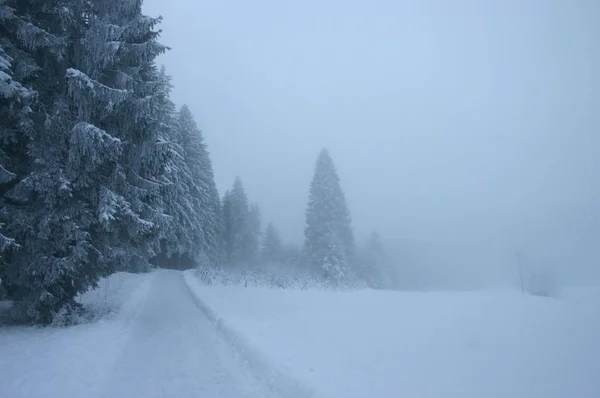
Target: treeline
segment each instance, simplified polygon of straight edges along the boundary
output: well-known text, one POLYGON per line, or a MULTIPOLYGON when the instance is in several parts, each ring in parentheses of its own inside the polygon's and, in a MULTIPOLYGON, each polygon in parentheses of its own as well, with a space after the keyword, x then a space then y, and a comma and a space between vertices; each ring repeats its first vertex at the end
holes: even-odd
MULTIPOLYGON (((283 244, 277 228, 270 222, 261 234, 261 213, 257 204, 250 204, 240 178, 236 179, 231 190, 226 192, 222 201, 223 209, 222 213, 223 221, 222 264, 224 269, 232 271, 253 271, 257 273, 263 273, 265 277, 274 276, 290 279, 299 275, 311 277, 332 285, 368 286, 374 288, 394 288, 398 286, 395 272, 386 256, 380 236, 375 232, 370 235, 366 242, 357 249, 351 222, 351 217, 336 168, 328 150, 323 148, 317 159, 312 180, 309 189, 309 198, 305 216, 306 220, 304 246, 300 248, 283 244)), ((279 286, 286 284, 279 280, 275 283, 279 286)))
POLYGON ((0 276, 4 298, 15 301, 11 311, 16 320, 49 323, 58 311, 78 311, 75 295, 94 286, 100 278, 120 270, 139 271, 151 268, 149 260, 159 254, 217 258, 221 231, 219 199, 207 150, 200 132, 187 108, 176 110, 169 96, 171 88, 168 76, 155 65, 155 58, 168 49, 158 41, 160 19, 143 15, 140 0, 7 0, 0 2, 0 221, 0 276))
POLYGON ((170 98, 170 78, 155 64, 155 58, 169 49, 158 41, 160 19, 142 15, 141 0, 0 0, 0 298, 14 301, 11 310, 16 321, 50 323, 57 313, 81 311, 74 297, 97 284, 99 279, 119 271, 143 271, 155 266, 181 264, 232 267, 257 267, 264 262, 301 265, 316 275, 338 282, 358 278, 373 286, 384 286, 377 266, 380 243, 371 243, 371 249, 356 253, 349 213, 333 163, 326 149, 320 154, 310 192, 304 250, 284 246, 273 224, 268 225, 263 235, 259 206, 249 202, 239 178, 221 199, 215 186, 212 165, 202 134, 187 106, 177 110, 170 98))

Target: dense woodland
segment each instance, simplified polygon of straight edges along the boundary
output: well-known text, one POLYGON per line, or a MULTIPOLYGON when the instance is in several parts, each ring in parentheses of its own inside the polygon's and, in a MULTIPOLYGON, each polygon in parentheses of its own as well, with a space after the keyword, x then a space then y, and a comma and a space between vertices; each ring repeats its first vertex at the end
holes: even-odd
POLYGON ((0 294, 2 299, 13 301, 12 316, 16 321, 49 324, 58 312, 82 311, 75 298, 80 293, 94 287, 101 278, 120 271, 143 272, 157 266, 185 268, 198 266, 226 269, 260 269, 266 264, 299 269, 333 284, 361 282, 375 288, 392 286, 393 281, 378 234, 373 234, 363 248, 356 250, 349 212, 333 161, 326 148, 319 154, 309 192, 304 248, 284 244, 272 222, 263 227, 260 208, 247 197, 241 179, 236 179, 231 188, 219 197, 206 143, 188 107, 177 108, 170 98, 170 77, 154 61, 169 48, 159 42, 158 18, 144 16, 140 0, 0 0, 0 294))

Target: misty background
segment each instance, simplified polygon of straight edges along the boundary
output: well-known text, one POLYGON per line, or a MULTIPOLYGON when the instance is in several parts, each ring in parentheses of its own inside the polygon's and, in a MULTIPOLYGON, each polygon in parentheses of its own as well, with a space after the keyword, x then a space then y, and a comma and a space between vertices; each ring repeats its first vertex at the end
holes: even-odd
POLYGON ((589 282, 599 277, 600 195, 600 136, 600 71, 600 3, 593 1, 443 1, 309 1, 290 3, 263 0, 246 1, 144 0, 147 14, 164 16, 162 41, 173 49, 158 60, 166 66, 174 84, 173 99, 179 104, 188 104, 202 128, 211 153, 217 185, 222 194, 239 174, 250 197, 261 205, 264 222, 274 221, 286 241, 302 245, 307 194, 316 156, 322 147, 328 147, 335 161, 349 205, 358 243, 375 229, 383 236, 388 254, 408 276, 431 280, 432 285, 463 288, 511 283, 517 278, 515 251, 522 250, 530 262, 555 269, 566 282, 589 282))

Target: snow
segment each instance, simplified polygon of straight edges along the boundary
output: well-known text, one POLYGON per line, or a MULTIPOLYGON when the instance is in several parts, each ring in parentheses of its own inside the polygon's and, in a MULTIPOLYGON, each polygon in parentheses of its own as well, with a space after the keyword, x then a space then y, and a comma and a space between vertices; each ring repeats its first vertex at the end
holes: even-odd
POLYGON ((196 305, 179 272, 175 271, 161 271, 154 284, 143 311, 133 328, 126 344, 113 370, 108 387, 104 392, 103 397, 110 398, 142 397, 146 398, 173 397, 182 398, 191 397, 267 397, 267 393, 236 361, 229 351, 229 347, 208 321, 196 305))
POLYGON ((204 285, 193 272, 160 271, 139 275, 120 273, 102 281, 100 288, 80 296, 80 301, 101 316, 92 322, 66 328, 0 327, 0 397, 88 397, 99 398, 142 397, 332 397, 518 397, 529 398, 600 397, 600 289, 565 289, 560 299, 536 297, 509 291, 419 293, 364 290, 353 291, 291 290, 204 285))
POLYGON ((499 397, 549 398, 554 397, 599 397, 600 390, 600 290, 594 289, 581 293, 572 290, 561 299, 542 298, 509 291, 419 293, 363 290, 350 292, 304 291, 205 285, 191 272, 187 272, 186 280, 216 324, 236 344, 244 346, 250 360, 259 353, 260 359, 281 375, 288 375, 317 396, 334 397, 499 397))
POLYGON ((93 396, 101 380, 105 379, 125 340, 128 327, 139 311, 149 286, 150 276, 118 273, 102 281, 100 288, 83 295, 79 301, 101 313, 112 312, 99 321, 66 328, 0 327, 0 374, 2 378, 0 385, 0 397, 48 397, 52 396, 73 397, 82 397, 93 396))
POLYGON ((66 397, 122 398, 143 397, 271 397, 238 361, 225 341, 196 305, 180 273, 173 271, 157 271, 144 275, 117 274, 102 282, 101 288, 85 294, 80 301, 106 315, 95 322, 64 328, 0 327, 0 397, 66 397))

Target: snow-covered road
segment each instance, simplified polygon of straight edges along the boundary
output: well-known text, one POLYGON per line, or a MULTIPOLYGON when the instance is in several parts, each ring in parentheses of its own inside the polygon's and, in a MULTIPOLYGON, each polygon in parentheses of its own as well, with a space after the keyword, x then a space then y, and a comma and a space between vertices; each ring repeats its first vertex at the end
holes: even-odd
POLYGON ((102 396, 107 398, 154 397, 241 397, 265 397, 265 392, 240 365, 234 358, 228 346, 209 321, 196 305, 180 273, 172 271, 159 271, 154 276, 143 309, 138 317, 119 357, 102 396))
POLYGON ((120 301, 115 314, 94 322, 65 328, 0 327, 0 397, 21 398, 40 398, 44 397, 83 398, 223 397, 232 398, 274 397, 272 393, 255 378, 206 316, 198 307, 183 279, 182 272, 160 270, 145 275, 120 274, 103 281, 99 289, 85 294, 82 301, 92 305, 105 304, 107 300, 120 301))

